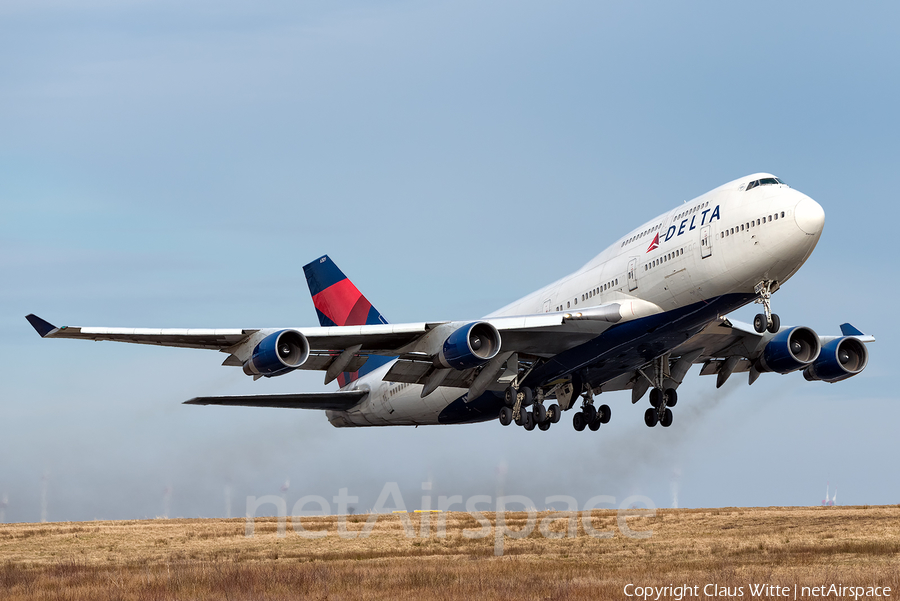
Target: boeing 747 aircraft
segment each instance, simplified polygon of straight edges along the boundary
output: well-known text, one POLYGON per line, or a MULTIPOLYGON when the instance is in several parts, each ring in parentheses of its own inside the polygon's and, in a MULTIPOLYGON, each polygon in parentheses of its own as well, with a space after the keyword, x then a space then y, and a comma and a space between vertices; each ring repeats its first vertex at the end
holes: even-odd
POLYGON ((808 259, 823 233, 824 211, 818 203, 769 174, 759 173, 727 183, 633 229, 578 270, 478 320, 389 324, 326 254, 303 267, 321 327, 253 329, 152 329, 96 327, 56 327, 33 314, 26 317, 42 337, 101 340, 217 350, 227 355, 223 365, 241 368, 252 378, 281 376, 298 369, 325 371, 325 384, 337 379, 341 390, 331 392, 194 398, 186 404, 319 409, 335 427, 472 423, 490 420, 544 430, 559 421, 563 412, 576 408, 572 422, 576 430, 596 429, 610 421, 611 407, 594 403, 600 393, 630 389, 633 404, 650 392, 644 420, 647 426, 671 426, 678 388, 693 364, 701 364, 700 375, 715 375, 718 388, 734 373, 747 373, 750 385, 764 372, 786 374, 799 370, 808 381, 836 382, 858 374, 867 366, 870 337, 845 322, 839 336, 820 336, 805 326, 786 327, 771 309, 771 297, 808 259), (728 313, 755 301, 763 306, 752 325, 726 319, 728 313))

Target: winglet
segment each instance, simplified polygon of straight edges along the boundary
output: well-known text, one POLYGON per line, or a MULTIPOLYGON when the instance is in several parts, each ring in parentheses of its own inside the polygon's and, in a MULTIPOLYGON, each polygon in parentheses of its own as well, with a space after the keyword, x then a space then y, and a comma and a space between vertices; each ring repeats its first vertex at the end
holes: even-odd
POLYGON ((844 336, 862 336, 865 334, 850 324, 849 323, 845 323, 840 326, 840 330, 844 336))
POLYGON ((33 314, 28 314, 26 318, 32 326, 42 338, 47 336, 51 332, 57 328, 53 325, 37 316, 33 314))

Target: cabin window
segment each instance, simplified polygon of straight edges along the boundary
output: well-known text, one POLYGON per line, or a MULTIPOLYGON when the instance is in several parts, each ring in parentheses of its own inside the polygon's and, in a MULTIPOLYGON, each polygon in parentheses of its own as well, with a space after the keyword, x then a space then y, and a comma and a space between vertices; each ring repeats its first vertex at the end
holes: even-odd
POLYGON ((785 216, 785 214, 783 210, 781 213, 781 217, 784 218, 785 216))

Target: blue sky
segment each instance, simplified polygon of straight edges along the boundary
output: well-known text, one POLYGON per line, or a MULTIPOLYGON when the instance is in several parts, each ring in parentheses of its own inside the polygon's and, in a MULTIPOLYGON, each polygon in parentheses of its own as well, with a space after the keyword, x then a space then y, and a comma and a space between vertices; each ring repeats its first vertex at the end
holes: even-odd
MULTIPOLYGON (((897 389, 884 384, 898 358, 893 231, 898 215, 894 177, 899 157, 898 7, 891 3, 756 3, 751 7, 718 3, 476 2, 291 3, 287 2, 12 2, 0 6, 0 426, 0 497, 8 496, 7 521, 40 520, 41 475, 47 478, 47 514, 51 520, 151 517, 162 513, 162 491, 170 486, 172 516, 224 515, 224 486, 231 486, 237 516, 245 496, 273 493, 289 477, 292 499, 307 494, 335 495, 342 486, 372 502, 385 481, 397 481, 413 504, 425 479, 435 481, 435 494, 493 494, 500 463, 508 465, 505 491, 541 500, 548 495, 642 494, 667 507, 676 488, 681 506, 816 504, 829 481, 843 504, 898 503, 900 490, 892 460, 897 389), (478 317, 578 267, 636 224, 732 179, 758 171, 771 171, 824 205, 827 226, 815 254, 773 300, 782 320, 832 335, 845 320, 877 336, 866 372, 841 384, 806 383, 800 375, 765 375, 751 387, 737 375, 721 391, 693 368, 670 430, 647 429, 627 393, 609 394, 614 419, 597 433, 576 433, 566 422, 545 433, 487 424, 453 427, 336 430, 319 413, 181 406, 194 395, 324 389, 321 374, 298 373, 254 383, 211 352, 39 339, 23 317, 32 311, 60 325, 250 327, 316 324, 301 269, 304 263, 327 252, 392 322, 478 317)), ((735 315, 749 322, 752 306, 735 315)))

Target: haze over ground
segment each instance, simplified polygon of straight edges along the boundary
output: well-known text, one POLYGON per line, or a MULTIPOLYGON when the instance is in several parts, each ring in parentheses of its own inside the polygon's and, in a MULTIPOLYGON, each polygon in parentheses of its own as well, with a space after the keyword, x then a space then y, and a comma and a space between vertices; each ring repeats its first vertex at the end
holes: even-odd
MULTIPOLYGON (((43 496, 50 521, 161 516, 167 488, 170 516, 224 516, 228 488, 234 515, 243 515, 246 495, 277 494, 287 478, 289 503, 306 494, 361 496, 358 511, 370 508, 385 482, 398 481, 408 506, 418 506, 422 481, 433 481, 432 495, 495 494, 502 474, 504 493, 528 495, 540 509, 546 496, 645 495, 659 505, 702 506, 819 504, 829 481, 841 504, 900 503, 894 461, 898 387, 884 384, 898 360, 894 237, 897 209, 899 8, 893 3, 755 3, 753 9, 710 2, 685 4, 453 2, 315 3, 11 2, 0 9, 0 502, 6 496, 5 521, 40 521, 43 496), (866 372, 840 384, 806 383, 800 375, 764 375, 750 388, 739 373, 720 390, 694 367, 681 389, 673 427, 647 429, 628 392, 604 395, 613 419, 597 433, 573 431, 570 414, 547 432, 486 424, 449 427, 334 429, 319 412, 181 406, 182 401, 201 395, 324 390, 322 374, 301 372, 254 383, 215 352, 40 339, 23 317, 31 311, 58 325, 177 327, 259 327, 316 325, 301 266, 327 252, 390 321, 477 318, 575 269, 638 224, 729 180, 758 171, 772 172, 819 202, 827 212, 824 234, 809 262, 772 300, 784 324, 806 325, 827 336, 846 321, 877 337, 866 372)), ((749 322, 757 308, 750 306, 734 316, 749 322)))

